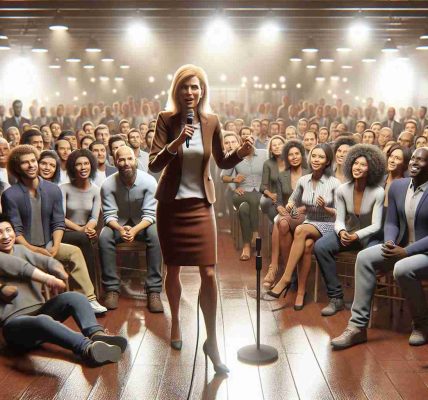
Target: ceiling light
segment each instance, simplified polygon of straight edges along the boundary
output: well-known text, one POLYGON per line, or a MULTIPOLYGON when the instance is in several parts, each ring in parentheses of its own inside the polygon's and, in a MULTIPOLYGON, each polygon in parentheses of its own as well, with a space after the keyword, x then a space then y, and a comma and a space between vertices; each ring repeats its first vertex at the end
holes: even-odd
POLYGON ((323 82, 325 81, 325 77, 321 76, 319 76, 314 79, 318 82, 323 82))
POLYGON ((49 29, 55 31, 64 31, 68 30, 68 26, 65 22, 64 19, 60 13, 58 12, 54 18, 52 22, 49 26, 49 29))
POLYGON ((300 89, 302 87, 301 83, 297 83, 296 86, 297 89, 300 89))
POLYGON ((70 53, 69 57, 66 60, 66 62, 72 63, 76 63, 81 62, 81 60, 79 56, 78 57, 76 53, 70 53))
POLYGON ((95 53, 100 52, 102 51, 100 46, 97 40, 92 37, 88 40, 85 50, 87 51, 85 52, 95 53))
POLYGON ((315 69, 318 67, 315 65, 310 64, 305 66, 307 67, 305 68, 310 69, 315 69))
POLYGON ((279 79, 280 84, 281 83, 285 83, 286 81, 286 77, 284 76, 280 76, 279 79))
POLYGON ((41 38, 37 38, 34 43, 32 48, 32 52, 40 53, 44 53, 48 52, 48 50, 43 41, 41 38))
POLYGON ((354 67, 351 65, 342 65, 341 68, 344 69, 351 69, 354 67))
POLYGON ((385 53, 395 53, 399 51, 394 41, 390 38, 388 38, 385 43, 384 46, 381 51, 385 53))
POLYGON ((331 81, 339 81, 340 79, 340 77, 336 75, 332 75, 330 78, 331 81))
POLYGON ((8 39, 0 39, 0 50, 10 50, 10 44, 8 39))
POLYGON ((428 50, 428 39, 424 39, 420 38, 417 45, 416 49, 419 50, 428 50))
POLYGON ((303 52, 310 53, 314 53, 319 51, 318 47, 317 47, 313 38, 311 36, 307 41, 305 46, 302 50, 303 52))
POLYGON ((155 81, 155 77, 151 76, 149 76, 148 81, 150 83, 154 83, 155 81))
POLYGON ((120 69, 130 69, 130 66, 127 64, 122 64, 121 66, 120 64, 120 69))
POLYGON ((167 80, 170 81, 172 81, 173 77, 173 75, 172 74, 168 74, 167 76, 167 80))
POLYGON ((106 55, 102 57, 101 60, 103 62, 114 62, 114 58, 109 55, 106 55))
POLYGON ((124 81, 124 78, 122 77, 116 76, 118 77, 116 77, 113 79, 117 82, 121 82, 124 81))
POLYGON ((95 68, 95 64, 94 66, 93 64, 89 62, 85 62, 83 66, 84 69, 93 69, 95 68))
POLYGON ((61 66, 59 58, 55 58, 50 62, 49 67, 51 69, 60 69, 61 67, 61 66))
POLYGON ((362 58, 362 62, 367 63, 372 63, 376 62, 376 58, 373 56, 375 55, 370 52, 367 52, 365 56, 362 58))
POLYGON ((100 81, 105 82, 109 81, 110 78, 107 76, 100 76, 99 79, 100 81))
POLYGON ((349 28, 349 35, 351 39, 356 40, 360 42, 366 39, 369 35, 370 31, 370 27, 362 16, 360 12, 359 14, 349 28))
POLYGON ((325 55, 324 56, 320 58, 320 62, 325 63, 332 63, 334 62, 334 58, 328 55, 323 54, 325 55))
POLYGON ((294 55, 290 57, 290 61, 293 62, 301 62, 302 60, 302 58, 297 55, 294 55))
POLYGON ((6 33, 1 29, 0 30, 0 39, 8 39, 8 37, 6 33))
POLYGON ((419 38, 419 39, 424 40, 428 39, 428 30, 426 30, 419 38))
POLYGON ((340 46, 336 48, 336 51, 344 53, 353 51, 352 50, 352 48, 346 45, 342 46, 340 46))
POLYGON ((74 82, 78 79, 76 77, 70 76, 67 78, 69 82, 74 82))

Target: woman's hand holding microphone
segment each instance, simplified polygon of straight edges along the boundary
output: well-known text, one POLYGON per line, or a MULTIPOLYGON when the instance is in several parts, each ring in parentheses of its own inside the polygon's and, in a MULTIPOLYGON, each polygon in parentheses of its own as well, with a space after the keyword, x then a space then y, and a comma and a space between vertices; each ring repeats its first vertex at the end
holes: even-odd
POLYGON ((186 124, 183 128, 178 137, 167 146, 168 151, 172 153, 176 153, 177 152, 179 147, 184 143, 185 143, 186 139, 191 139, 193 136, 195 128, 193 125, 190 125, 186 124))

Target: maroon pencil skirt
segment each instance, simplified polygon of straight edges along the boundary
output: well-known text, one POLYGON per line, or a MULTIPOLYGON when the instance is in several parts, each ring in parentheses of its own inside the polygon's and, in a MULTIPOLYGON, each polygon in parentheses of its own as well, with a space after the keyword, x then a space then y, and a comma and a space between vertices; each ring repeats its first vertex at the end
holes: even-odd
POLYGON ((187 199, 176 200, 167 203, 159 201, 157 208, 157 226, 159 239, 164 261, 166 265, 190 266, 204 266, 215 265, 217 262, 217 241, 216 224, 213 205, 206 201, 206 199, 191 198, 187 199))

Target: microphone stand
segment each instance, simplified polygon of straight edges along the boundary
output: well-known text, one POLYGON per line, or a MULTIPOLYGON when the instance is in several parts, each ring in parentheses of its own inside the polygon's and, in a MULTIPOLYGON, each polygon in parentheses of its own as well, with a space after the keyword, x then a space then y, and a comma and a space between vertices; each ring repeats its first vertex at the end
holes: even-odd
POLYGON ((257 319, 256 345, 248 345, 241 348, 237 354, 239 361, 250 364, 259 365, 272 363, 278 359, 278 351, 273 347, 268 345, 260 344, 260 299, 261 295, 260 284, 260 278, 262 266, 261 245, 261 239, 259 236, 256 240, 256 250, 257 254, 256 259, 256 281, 257 319))

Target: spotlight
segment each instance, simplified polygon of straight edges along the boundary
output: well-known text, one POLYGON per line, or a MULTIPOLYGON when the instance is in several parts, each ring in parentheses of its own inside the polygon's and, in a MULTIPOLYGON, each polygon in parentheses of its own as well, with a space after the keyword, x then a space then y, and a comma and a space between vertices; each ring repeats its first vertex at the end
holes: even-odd
POLYGON ((117 93, 117 89, 115 88, 113 88, 112 91, 113 94, 116 94, 117 93))
POLYGON ((66 60, 66 62, 72 63, 76 63, 81 62, 81 60, 79 56, 78 57, 76 53, 70 53, 69 57, 66 60))
POLYGON ((97 53, 102 51, 100 46, 97 40, 92 37, 88 40, 85 50, 88 52, 93 53, 97 53))
POLYGON ((156 100, 159 99, 159 95, 157 93, 154 97, 156 100))
POLYGON ((6 33, 1 29, 0 30, 0 39, 8 39, 8 37, 6 33))
POLYGON ((95 83, 96 82, 96 78, 95 77, 91 77, 90 80, 91 83, 95 83))
POLYGON ((351 69, 354 67, 351 65, 342 65, 341 68, 344 69, 351 69))
POLYGON ((260 36, 265 40, 272 41, 276 40, 279 34, 280 30, 280 28, 278 24, 273 22, 265 22, 260 28, 260 36))
POLYGON ((253 76, 253 82, 258 82, 259 81, 259 77, 257 76, 253 76))
POLYGON ((223 18, 217 17, 208 27, 205 36, 209 46, 215 50, 223 50, 229 47, 232 41, 233 37, 233 32, 231 28, 223 18))
POLYGON ((80 99, 76 96, 74 96, 73 99, 74 101, 78 101, 80 99))
POLYGON ((422 35, 419 40, 416 49, 419 50, 428 50, 428 34, 426 38, 424 36, 426 35, 422 35))
POLYGON ((8 39, 0 39, 0 50, 10 50, 10 44, 8 39))
POLYGON ((49 26, 49 29, 53 31, 66 31, 68 30, 68 26, 65 22, 64 19, 60 13, 58 12, 54 18, 52 22, 49 26))
POLYGON ((385 43, 384 46, 381 51, 385 53, 395 53, 399 51, 393 39, 389 38, 388 38, 385 43))
POLYGON ((77 78, 73 76, 70 76, 66 79, 70 82, 74 82, 77 81, 77 78))
POLYGON ((277 87, 276 83, 272 83, 271 86, 272 89, 276 89, 277 87))
POLYGON ((279 79, 280 84, 281 83, 285 83, 286 81, 286 77, 284 76, 280 76, 279 79))
POLYGON ((122 64, 121 66, 120 64, 120 69, 130 69, 130 65, 126 64, 122 64))
POLYGON ((162 92, 161 90, 161 94, 163 97, 166 93, 166 92, 164 89, 162 92))
POLYGON ((313 38, 311 37, 309 37, 304 48, 302 48, 302 51, 306 53, 315 53, 319 51, 318 47, 317 47, 313 38))
POLYGON ((99 79, 100 81, 105 82, 109 81, 111 79, 107 76, 100 76, 99 79))
POLYGON ((418 38, 422 40, 427 40, 428 38, 428 30, 427 30, 418 38))
POLYGON ((343 77, 342 80, 342 82, 347 83, 348 82, 348 78, 347 77, 343 77))
POLYGON ((332 97, 333 99, 337 99, 338 95, 337 97, 337 94, 333 94, 332 97))
POLYGON ((221 82, 226 82, 227 80, 227 75, 223 73, 224 74, 221 74, 219 78, 221 82))
POLYGON ((332 54, 325 54, 325 52, 321 58, 320 56, 320 62, 325 63, 332 63, 334 62, 334 58, 330 55, 332 54))
POLYGON ((293 62, 301 62, 302 60, 302 58, 297 55, 294 55, 290 57, 290 61, 293 62))
POLYGON ((58 91, 56 91, 55 94, 58 98, 60 96, 60 92, 58 91))
POLYGON ((241 77, 241 83, 247 83, 248 80, 246 76, 242 76, 244 77, 241 77))
POLYGON ((150 83, 154 83, 155 82, 155 78, 153 76, 149 76, 148 81, 150 83))
POLYGON ((286 87, 286 84, 281 84, 281 89, 286 89, 287 85, 286 87))
POLYGON ((93 69, 95 68, 95 64, 94 66, 91 62, 88 61, 90 60, 85 60, 83 67, 85 69, 93 69))
POLYGON ((124 78, 119 76, 118 76, 113 79, 117 82, 123 82, 124 80, 124 78))
POLYGON ((359 101, 360 97, 359 96, 355 96, 354 99, 357 101, 359 101))
POLYGON ((131 36, 134 41, 139 42, 139 41, 150 33, 150 31, 147 25, 141 21, 134 22, 134 23, 128 27, 128 35, 131 36))
POLYGON ((307 67, 305 68, 310 69, 315 69, 318 67, 316 65, 310 64, 305 66, 307 67))
POLYGON ((82 94, 83 96, 87 96, 87 92, 85 91, 83 91, 82 94))
POLYGON ((321 76, 319 76, 314 79, 318 82, 323 82, 325 81, 325 77, 321 76))
POLYGON ((296 86, 297 89, 299 89, 303 86, 302 85, 301 83, 297 83, 296 86))
POLYGON ((360 14, 356 19, 354 23, 349 27, 349 37, 356 42, 360 42, 367 39, 370 33, 370 27, 364 20, 360 14))
POLYGON ((167 76, 167 80, 170 81, 172 81, 173 77, 173 75, 172 74, 168 74, 167 76))
POLYGON ((103 62, 114 62, 114 58, 109 55, 106 55, 102 57, 101 60, 103 62))
POLYGON ((331 81, 339 81, 340 79, 340 77, 336 75, 332 75, 330 78, 331 81))
POLYGON ((327 94, 332 94, 332 90, 330 88, 327 92, 327 94))
POLYGON ((270 89, 270 85, 269 84, 265 84, 264 87, 265 90, 269 90, 270 89))
POLYGON ((348 88, 346 91, 345 89, 345 94, 350 94, 350 90, 348 88))

